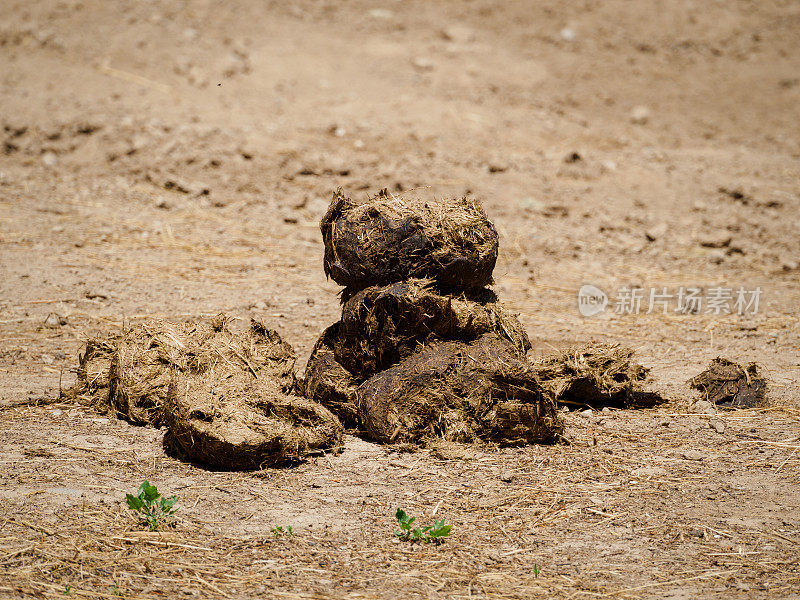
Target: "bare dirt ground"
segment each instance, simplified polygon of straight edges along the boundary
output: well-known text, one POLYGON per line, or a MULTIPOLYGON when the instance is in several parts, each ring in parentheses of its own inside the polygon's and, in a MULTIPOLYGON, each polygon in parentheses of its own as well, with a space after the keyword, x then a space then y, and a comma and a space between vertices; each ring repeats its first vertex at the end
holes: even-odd
POLYGON ((0 30, 0 383, 0 597, 240 598, 800 598, 800 439, 798 289, 800 250, 800 6, 792 1, 544 2, 221 2, 3 1, 0 30), (401 454, 348 435, 346 451, 289 469, 241 473, 210 472, 165 456, 160 431, 127 425, 58 398, 59 387, 71 385, 81 342, 145 316, 179 318, 224 311, 267 318, 300 353, 299 371, 320 331, 338 318, 338 287, 324 278, 318 221, 337 185, 353 194, 416 188, 430 196, 471 194, 481 199, 502 235, 495 289, 523 321, 539 354, 578 341, 617 341, 634 347, 671 403, 654 410, 567 414, 569 444, 511 449, 445 447, 401 454), (622 286, 762 288, 758 314, 606 314, 584 319, 576 309, 576 292, 586 282, 612 294, 622 286), (770 378, 769 405, 757 410, 692 415, 688 380, 717 355, 763 365, 770 378), (144 533, 122 501, 145 477, 181 500, 177 526, 162 533, 144 533), (443 546, 410 545, 393 539, 393 512, 399 505, 427 520, 443 517, 454 527, 443 546), (294 536, 275 536, 275 526, 293 526, 294 536))

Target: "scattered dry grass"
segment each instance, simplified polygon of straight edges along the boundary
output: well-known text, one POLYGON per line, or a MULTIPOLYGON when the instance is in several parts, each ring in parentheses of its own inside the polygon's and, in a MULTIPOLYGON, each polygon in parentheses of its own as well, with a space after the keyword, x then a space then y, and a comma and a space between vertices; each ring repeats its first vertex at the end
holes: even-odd
MULTIPOLYGON (((684 413, 610 411, 590 418, 573 412, 568 418, 573 445, 496 450, 456 445, 448 455, 435 449, 399 455, 351 438, 343 455, 314 459, 291 471, 267 470, 249 474, 207 472, 151 452, 141 461, 143 430, 117 423, 105 444, 49 444, 25 429, 30 422, 42 422, 44 407, 2 412, 3 425, 16 442, 13 453, 4 459, 3 494, 7 494, 13 481, 29 490, 10 502, 0 528, 0 562, 5 574, 0 593, 21 597, 60 597, 69 586, 72 597, 162 597, 411 598, 659 598, 672 589, 721 599, 745 589, 766 590, 773 597, 786 597, 800 582, 797 566, 800 538, 792 528, 755 526, 742 499, 758 497, 758 485, 748 486, 743 478, 709 488, 709 481, 744 464, 759 477, 798 485, 797 477, 774 472, 792 452, 778 445, 788 427, 797 430, 797 415, 774 409, 772 426, 763 427, 764 415, 754 411, 719 414, 729 429, 724 437, 705 426, 703 419, 684 413), (137 530, 135 515, 123 507, 124 492, 155 471, 161 491, 180 496, 181 510, 176 529, 152 533, 137 530), (401 544, 394 539, 392 513, 398 504, 426 519, 437 517, 454 524, 452 537, 441 547, 401 544), (31 444, 46 444, 49 453, 18 458, 16 451, 31 444), (69 485, 85 495, 56 504, 60 487, 69 485), (275 537, 270 531, 274 525, 294 525, 295 536, 275 537), (709 459, 684 458, 688 441, 709 459), (758 423, 759 440, 742 438, 758 423)), ((86 414, 83 407, 63 402, 64 418, 50 418, 52 430, 86 414)))

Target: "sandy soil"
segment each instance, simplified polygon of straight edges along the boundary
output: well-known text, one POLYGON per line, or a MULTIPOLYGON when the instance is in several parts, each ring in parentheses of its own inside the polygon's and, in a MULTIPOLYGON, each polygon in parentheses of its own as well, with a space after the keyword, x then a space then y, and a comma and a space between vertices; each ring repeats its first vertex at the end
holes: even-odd
POLYGON ((0 460, 0 595, 7 597, 75 597, 618 598, 800 598, 800 406, 798 392, 800 217, 800 6, 794 2, 488 2, 222 2, 6 1, 0 26, 0 415, 3 435, 0 460), (338 318, 338 287, 324 278, 318 222, 336 186, 354 195, 385 188, 435 195, 471 194, 481 199, 502 235, 495 290, 521 318, 539 354, 576 341, 617 341, 634 347, 671 403, 652 411, 567 414, 569 445, 505 450, 447 446, 403 455, 349 436, 345 453, 308 462, 294 469, 239 473, 209 472, 164 456, 160 431, 130 426, 57 398, 72 381, 81 342, 145 316, 176 318, 221 312, 267 318, 305 359, 321 329, 338 318), (757 314, 674 313, 579 315, 576 290, 588 282, 614 296, 622 286, 763 289, 757 314), (693 414, 687 380, 717 355, 763 365, 770 377, 769 405, 759 410, 693 414), (146 477, 182 504, 175 530, 145 534, 122 501, 146 477), (403 544, 393 538, 393 512, 399 505, 427 520, 444 517, 454 531, 442 547, 403 544), (277 525, 293 527, 294 536, 274 536, 277 525))

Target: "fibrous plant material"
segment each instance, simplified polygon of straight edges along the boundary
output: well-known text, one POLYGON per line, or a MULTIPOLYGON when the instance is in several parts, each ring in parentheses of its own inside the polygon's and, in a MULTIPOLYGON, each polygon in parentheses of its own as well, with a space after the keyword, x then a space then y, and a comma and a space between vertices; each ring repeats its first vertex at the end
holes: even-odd
POLYGON ((118 336, 105 339, 88 339, 83 353, 79 355, 76 386, 65 392, 78 400, 99 408, 108 407, 109 383, 109 374, 111 363, 116 348, 118 336))
POLYGON ((163 413, 168 432, 164 442, 184 458, 221 469, 254 469, 285 464, 300 460, 311 454, 341 449, 343 429, 336 416, 317 403, 287 393, 287 387, 280 377, 282 370, 280 357, 286 349, 277 334, 254 322, 249 333, 250 339, 213 336, 199 345, 198 360, 189 360, 183 369, 173 372, 163 413))
POLYGON ((437 341, 365 381, 358 389, 359 414, 362 426, 370 438, 380 442, 420 443, 439 438, 453 441, 470 442, 480 439, 506 445, 554 442, 564 429, 551 395, 541 386, 529 364, 509 341, 493 333, 488 333, 471 342, 437 341))
POLYGON ((173 374, 190 368, 202 370, 220 360, 221 348, 234 355, 247 355, 248 369, 258 368, 277 380, 282 389, 289 390, 294 382, 293 368, 295 361, 294 350, 276 333, 255 320, 248 331, 242 334, 235 334, 227 327, 231 319, 223 314, 213 318, 178 324, 157 320, 151 320, 135 325, 121 335, 102 340, 93 340, 88 343, 79 368, 77 393, 91 396, 97 406, 135 424, 158 426, 162 424, 162 409, 173 374))
POLYGON ((412 279, 383 286, 372 286, 358 292, 344 304, 340 324, 330 337, 336 360, 346 369, 358 376, 367 377, 392 365, 414 352, 419 345, 435 339, 471 341, 486 333, 493 332, 510 341, 522 357, 530 349, 530 342, 524 329, 516 317, 503 309, 494 293, 486 288, 470 294, 447 295, 440 292, 430 280, 412 279))
POLYGON ((557 402, 569 405, 600 407, 607 406, 630 408, 648 408, 667 401, 658 394, 643 389, 643 383, 647 380, 649 370, 633 360, 634 350, 614 344, 587 344, 535 361, 533 368, 542 384, 553 394, 557 402))
POLYGON ((283 465, 301 460, 312 454, 339 450, 342 446, 343 428, 337 418, 321 405, 301 397, 285 394, 273 379, 254 376, 240 365, 233 367, 221 364, 203 373, 192 372, 180 373, 172 381, 164 413, 168 431, 164 443, 178 452, 181 457, 202 464, 225 470, 252 469, 283 465))
POLYGON ((339 188, 334 194, 331 204, 320 224, 325 248, 324 261, 325 274, 352 293, 372 285, 383 285, 415 277, 432 279, 442 286, 458 290, 478 289, 490 283, 498 252, 498 233, 478 202, 467 198, 426 201, 414 196, 395 196, 384 190, 374 197, 359 201, 348 198, 339 188))
POLYGON ((358 415, 356 397, 357 382, 353 375, 336 360, 333 349, 333 341, 339 338, 339 322, 326 329, 315 345, 310 356, 300 387, 304 396, 310 400, 320 403, 339 418, 345 428, 358 428, 358 415))
POLYGON ((756 407, 764 403, 767 387, 766 380, 761 376, 757 363, 750 363, 747 368, 725 358, 717 357, 711 361, 707 369, 689 381, 691 387, 701 392, 706 400, 719 405, 740 408, 751 408, 756 407))
POLYGON ((182 326, 159 321, 152 321, 134 326, 118 339, 112 357, 109 373, 108 409, 117 416, 135 424, 158 426, 162 425, 162 409, 173 370, 181 368, 185 360, 185 331, 182 326))
POLYGON ((141 322, 123 334, 104 341, 91 341, 81 359, 78 387, 86 393, 94 391, 96 397, 120 417, 139 424, 167 425, 165 443, 190 460, 224 469, 249 469, 288 463, 316 452, 340 448, 342 440, 342 427, 337 418, 322 406, 291 394, 296 385, 294 374, 295 352, 277 333, 254 319, 246 332, 236 333, 229 328, 230 318, 223 314, 213 318, 178 324, 156 321, 141 322), (105 384, 109 393, 100 393, 105 384), (102 378, 107 364, 107 377, 102 378))

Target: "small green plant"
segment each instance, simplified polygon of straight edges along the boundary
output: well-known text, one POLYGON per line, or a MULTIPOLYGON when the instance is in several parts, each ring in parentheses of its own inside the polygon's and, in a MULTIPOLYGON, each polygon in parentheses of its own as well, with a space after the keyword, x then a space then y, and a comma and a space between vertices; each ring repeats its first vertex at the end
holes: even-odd
POLYGON ((536 563, 534 563, 532 569, 533 574, 535 578, 538 578, 541 572, 541 570, 540 566, 536 563))
POLYGON ((161 496, 156 487, 145 480, 140 486, 136 496, 129 494, 126 495, 127 504, 131 510, 138 512, 142 522, 148 525, 150 531, 156 531, 161 524, 178 510, 175 506, 177 499, 176 495, 166 498, 161 496))
POLYGON ((113 582, 113 586, 109 586, 109 593, 117 597, 121 597, 121 591, 118 586, 117 582, 113 582))
POLYGON ((410 517, 403 509, 398 508, 395 515, 400 531, 395 531, 395 536, 404 541, 431 543, 436 544, 440 544, 444 542, 444 538, 449 536, 452 525, 445 525, 444 519, 435 522, 431 525, 424 527, 412 527, 417 517, 410 517))
POLYGON ((72 590, 72 586, 68 584, 66 584, 65 587, 63 594, 66 595, 70 595, 70 594, 72 590))
POLYGON ((292 526, 285 526, 287 527, 279 526, 274 526, 271 531, 275 537, 279 537, 283 535, 292 536, 293 534, 293 530, 292 526))

